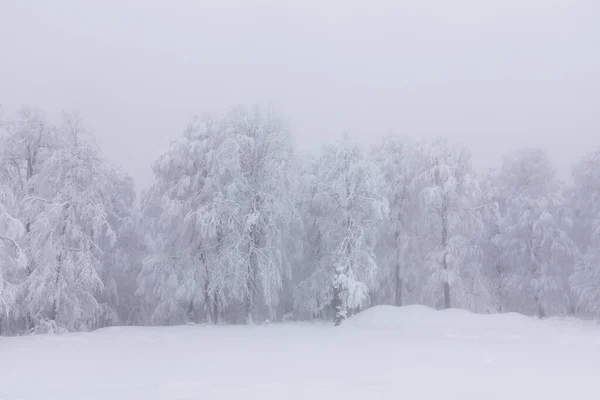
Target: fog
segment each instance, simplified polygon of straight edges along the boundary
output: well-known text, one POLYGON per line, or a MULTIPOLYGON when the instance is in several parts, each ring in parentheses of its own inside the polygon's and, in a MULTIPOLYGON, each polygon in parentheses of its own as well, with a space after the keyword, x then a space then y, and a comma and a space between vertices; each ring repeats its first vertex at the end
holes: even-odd
POLYGON ((572 161, 600 141, 600 3, 595 0, 552 1, 544 0, 483 2, 462 0, 353 2, 345 1, 153 1, 109 0, 90 2, 71 0, 38 1, 0 0, 0 103, 9 116, 24 104, 41 108, 53 116, 63 109, 80 111, 99 138, 105 155, 133 175, 140 190, 152 183, 151 163, 182 131, 194 114, 222 113, 236 104, 256 104, 278 110, 287 119, 301 150, 314 150, 347 132, 350 137, 368 144, 389 133, 420 137, 443 136, 464 142, 472 151, 475 164, 479 169, 497 165, 502 154, 522 146, 540 146, 546 149, 564 177, 572 161))

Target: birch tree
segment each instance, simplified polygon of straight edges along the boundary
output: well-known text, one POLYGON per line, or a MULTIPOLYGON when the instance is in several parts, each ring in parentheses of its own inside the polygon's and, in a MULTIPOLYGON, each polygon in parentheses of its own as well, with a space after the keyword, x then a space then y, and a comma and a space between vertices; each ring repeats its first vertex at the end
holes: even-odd
POLYGON ((15 313, 18 285, 20 284, 21 272, 26 267, 26 257, 19 243, 19 239, 24 235, 24 228, 22 224, 18 219, 14 217, 15 200, 12 191, 7 186, 0 186, 0 333, 2 333, 3 322, 9 318, 15 313))
POLYGON ((273 319, 283 283, 291 277, 291 256, 285 251, 291 232, 290 227, 298 223, 294 200, 289 198, 290 189, 293 177, 293 150, 290 133, 280 119, 272 114, 263 112, 257 107, 250 110, 240 108, 236 109, 228 116, 227 127, 228 137, 232 138, 239 148, 240 174, 233 177, 235 190, 232 194, 236 208, 236 218, 241 240, 238 253, 245 260, 237 274, 245 276, 245 285, 240 288, 245 299, 245 323, 253 323, 256 306, 259 299, 266 308, 267 315, 273 319))
MULTIPOLYGON (((35 108, 24 107, 18 112, 16 120, 6 119, 0 125, 0 130, 3 134, 0 138, 0 175, 3 183, 14 198, 13 216, 21 221, 25 229, 25 233, 21 245, 22 249, 27 259, 26 269, 22 271, 23 278, 31 274, 36 267, 36 259, 30 254, 31 242, 31 224, 36 218, 41 209, 39 204, 30 204, 27 209, 21 205, 26 197, 37 195, 36 181, 35 177, 41 170, 46 160, 50 157, 57 146, 56 133, 56 128, 48 122, 43 113, 35 108)), ((31 328, 32 322, 31 317, 19 309, 18 312, 22 318, 27 329, 31 328)), ((21 305, 24 294, 21 290, 17 295, 21 305)))
POLYGON ((480 250, 475 240, 481 229, 480 219, 477 213, 480 190, 471 163, 469 150, 457 144, 451 144, 443 139, 418 143, 416 152, 418 171, 411 183, 413 190, 419 193, 421 223, 433 247, 426 255, 426 264, 431 272, 425 284, 425 296, 442 308, 450 308, 452 304, 452 287, 456 292, 454 296, 458 304, 470 308, 480 308, 486 301, 481 298, 487 296, 487 289, 480 268, 480 250))
POLYGON ((384 181, 382 192, 389 203, 389 215, 380 225, 377 247, 377 252, 380 266, 382 286, 380 290, 390 293, 382 293, 384 298, 391 296, 391 303, 397 306, 403 306, 408 300, 407 289, 415 290, 416 276, 419 272, 414 257, 417 247, 420 233, 419 219, 414 217, 418 214, 418 201, 411 189, 411 182, 415 174, 414 154, 415 148, 412 143, 396 138, 389 137, 384 139, 380 145, 376 147, 373 156, 382 174, 384 181))
POLYGON ((326 258, 326 262, 317 264, 314 273, 322 278, 331 278, 331 283, 323 282, 321 284, 330 284, 332 288, 332 306, 334 310, 334 324, 339 325, 347 318, 349 314, 368 304, 369 290, 376 284, 377 266, 374 250, 378 223, 382 221, 388 212, 388 204, 382 193, 383 180, 375 163, 365 155, 361 148, 346 140, 325 148, 319 164, 313 206, 318 209, 317 225, 324 249, 322 255, 326 258))
POLYGON ((154 234, 150 246, 154 253, 146 259, 138 280, 138 296, 155 297, 151 319, 156 323, 186 314, 188 320, 196 321, 202 313, 205 320, 217 322, 222 311, 218 308, 229 300, 228 283, 224 280, 230 266, 226 259, 236 258, 231 254, 226 254, 236 242, 235 230, 229 222, 233 214, 226 214, 227 208, 234 209, 230 205, 232 179, 239 174, 239 157, 237 144, 227 137, 222 123, 215 123, 209 118, 195 121, 188 127, 182 138, 172 143, 170 148, 153 166, 157 181, 147 194, 142 209, 147 219, 146 228, 154 234))
POLYGON ((245 322, 251 323, 255 316, 255 306, 258 302, 265 307, 270 318, 275 316, 283 283, 290 278, 291 256, 288 237, 297 217, 294 201, 289 196, 293 176, 291 167, 293 154, 289 134, 278 118, 255 110, 236 109, 219 121, 192 127, 154 166, 157 182, 146 197, 144 209, 158 235, 158 242, 153 245, 156 254, 148 258, 140 276, 138 293, 142 296, 154 293, 157 299, 155 318, 164 318, 179 313, 183 304, 191 310, 203 303, 206 318, 216 320, 227 305, 233 311, 242 303, 245 322))
POLYGON ((307 319, 332 317, 335 313, 332 308, 333 298, 333 287, 334 271, 330 267, 331 257, 325 242, 325 237, 320 224, 321 211, 320 196, 316 195, 321 189, 318 181, 320 168, 325 159, 307 157, 301 171, 300 190, 298 194, 298 207, 302 217, 304 232, 303 258, 293 273, 296 286, 293 294, 294 308, 300 318, 307 319))
POLYGON ((26 197, 25 206, 28 211, 35 210, 35 220, 32 220, 30 231, 30 251, 36 265, 26 280, 25 307, 34 320, 37 329, 46 331, 67 330, 85 330, 98 326, 98 322, 106 313, 108 304, 102 301, 100 295, 106 288, 102 278, 104 273, 103 254, 113 248, 117 239, 115 227, 111 225, 105 201, 114 187, 107 165, 99 156, 99 152, 92 135, 87 131, 78 115, 67 115, 59 133, 63 146, 53 152, 35 178, 36 194, 26 197))
POLYGON ((557 180, 555 170, 544 152, 538 149, 523 149, 505 158, 501 172, 502 189, 506 195, 506 232, 509 236, 512 262, 516 269, 519 280, 521 294, 516 303, 520 305, 518 310, 524 312, 534 312, 542 319, 549 311, 556 312, 566 310, 568 302, 568 288, 563 278, 569 274, 577 249, 565 230, 566 216, 560 182, 557 180))
POLYGON ((578 296, 578 308, 583 311, 591 311, 600 316, 600 148, 590 152, 579 161, 573 169, 572 205, 574 209, 576 229, 573 230, 573 236, 579 247, 579 253, 575 265, 574 273, 570 280, 571 286, 578 296))
POLYGON ((514 271, 515 267, 511 262, 510 255, 512 243, 506 231, 506 219, 507 203, 506 192, 502 189, 497 172, 489 170, 482 181, 482 202, 488 205, 481 210, 482 220, 484 224, 484 233, 481 237, 480 244, 483 254, 483 270, 490 282, 490 308, 498 312, 509 310, 508 301, 518 293, 518 278, 514 271))

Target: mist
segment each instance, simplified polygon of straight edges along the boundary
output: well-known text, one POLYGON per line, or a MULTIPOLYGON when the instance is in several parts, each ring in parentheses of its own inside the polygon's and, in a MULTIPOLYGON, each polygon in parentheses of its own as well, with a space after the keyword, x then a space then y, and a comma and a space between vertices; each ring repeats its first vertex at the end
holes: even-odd
POLYGON ((78 110, 98 136, 105 156, 134 176, 138 190, 147 188, 153 181, 150 165, 184 129, 194 115, 221 114, 235 105, 259 105, 276 110, 287 119, 299 150, 315 150, 346 133, 353 139, 369 144, 390 133, 420 138, 440 136, 463 142, 472 152, 474 163, 479 170, 498 165, 503 154, 523 146, 544 147, 564 178, 574 160, 598 143, 600 98, 600 4, 596 1, 505 1, 501 2, 449 1, 370 2, 180 1, 175 2, 106 0, 102 2, 5 0, 0 3, 0 103, 7 115, 26 104, 56 115, 62 110, 78 110))
POLYGON ((0 0, 0 383, 0 399, 346 399, 598 399, 600 336, 600 0, 372 0, 288 0, 0 0))

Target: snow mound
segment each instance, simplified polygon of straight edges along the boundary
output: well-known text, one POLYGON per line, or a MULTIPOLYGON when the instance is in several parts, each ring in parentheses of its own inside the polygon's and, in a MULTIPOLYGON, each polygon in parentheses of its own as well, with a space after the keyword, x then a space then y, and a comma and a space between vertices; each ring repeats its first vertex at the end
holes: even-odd
POLYGON ((477 314, 461 309, 436 310, 426 306, 418 305, 409 305, 404 307, 386 306, 375 306, 353 316, 347 322, 355 327, 375 329, 394 329, 410 327, 436 326, 445 325, 472 325, 479 326, 482 324, 503 325, 508 324, 529 324, 534 318, 515 313, 497 314, 477 314))
POLYGON ((600 327, 592 321, 583 321, 578 319, 557 317, 541 320, 535 317, 514 313, 490 314, 478 314, 460 309, 437 310, 421 305, 410 305, 401 307, 389 306, 375 306, 353 316, 346 321, 346 326, 362 330, 391 330, 399 332, 406 331, 417 331, 428 332, 432 331, 445 332, 462 332, 469 337, 474 337, 475 333, 480 336, 497 336, 502 333, 509 337, 537 335, 541 332, 548 334, 554 334, 558 332, 573 332, 586 331, 600 335, 600 327))

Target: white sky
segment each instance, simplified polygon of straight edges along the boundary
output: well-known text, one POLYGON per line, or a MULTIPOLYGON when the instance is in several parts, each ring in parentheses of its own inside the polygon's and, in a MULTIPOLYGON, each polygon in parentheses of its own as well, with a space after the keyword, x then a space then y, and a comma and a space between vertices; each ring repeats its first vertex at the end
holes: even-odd
POLYGON ((600 145, 600 0, 525 0, 271 1, 198 0, 194 1, 74 0, 0 0, 0 102, 8 115, 25 104, 41 108, 51 116, 63 109, 80 111, 99 138, 105 155, 133 175, 140 190, 153 181, 150 165, 182 131, 193 115, 208 112, 221 113, 238 104, 258 104, 279 109, 291 124, 299 149, 315 149, 347 132, 353 138, 369 143, 390 132, 417 137, 444 136, 461 141, 471 148, 477 168, 497 165, 503 153, 525 145, 545 147, 564 175, 574 159, 593 146, 600 145))

